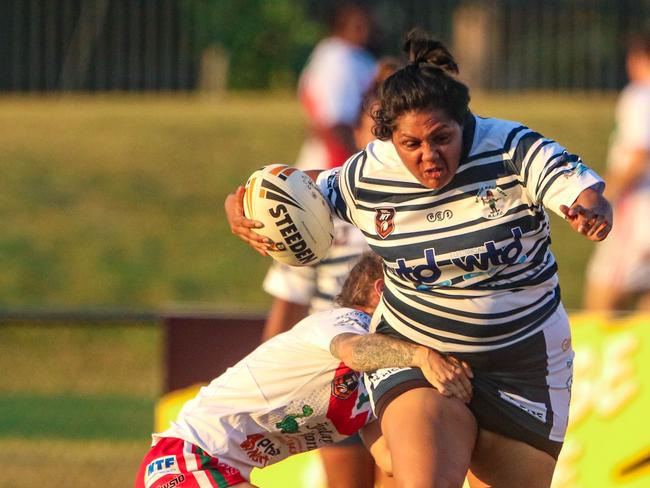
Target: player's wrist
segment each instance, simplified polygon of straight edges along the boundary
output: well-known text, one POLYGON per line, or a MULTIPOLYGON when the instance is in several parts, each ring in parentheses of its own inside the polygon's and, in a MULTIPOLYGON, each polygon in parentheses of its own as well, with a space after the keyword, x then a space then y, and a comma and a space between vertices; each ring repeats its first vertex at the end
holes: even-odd
POLYGON ((424 346, 413 344, 414 352, 412 358, 412 367, 417 367, 421 369, 427 366, 429 362, 429 355, 435 352, 430 349, 424 346))

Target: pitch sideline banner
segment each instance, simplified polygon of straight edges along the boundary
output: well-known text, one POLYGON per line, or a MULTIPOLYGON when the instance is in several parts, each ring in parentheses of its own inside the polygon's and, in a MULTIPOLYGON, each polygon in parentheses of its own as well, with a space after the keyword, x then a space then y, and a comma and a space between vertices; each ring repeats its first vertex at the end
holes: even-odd
MULTIPOLYGON (((571 314, 573 345, 576 353, 569 428, 553 482, 553 488, 640 488, 650 486, 650 428, 648 420, 650 413, 650 315, 633 315, 611 320, 600 315, 571 314)), ((322 469, 316 453, 304 453, 264 469, 253 471, 253 483, 264 488, 324 488, 322 469)), ((155 431, 164 430, 186 401, 196 394, 201 383, 166 393, 156 405, 155 431)), ((184 368, 192 366, 186 357, 184 368)), ((219 356, 213 349, 210 355, 219 356)), ((221 347, 229 347, 222 342, 221 347)))

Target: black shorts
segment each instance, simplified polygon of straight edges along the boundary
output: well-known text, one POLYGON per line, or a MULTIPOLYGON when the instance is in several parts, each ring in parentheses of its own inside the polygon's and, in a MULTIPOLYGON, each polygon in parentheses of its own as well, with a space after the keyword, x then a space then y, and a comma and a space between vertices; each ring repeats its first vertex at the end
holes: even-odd
MULTIPOLYGON (((474 375, 472 380, 473 394, 469 407, 475 417, 480 428, 523 442, 548 453, 556 459, 561 449, 567 427, 572 377, 573 354, 567 317, 561 305, 547 320, 544 328, 530 337, 516 344, 493 351, 472 354, 462 353, 452 354, 457 358, 466 361, 472 368, 474 375)), ((369 373, 364 378, 375 414, 380 420, 387 405, 402 392, 419 387, 432 387, 418 368, 388 368, 369 373)), ((376 330, 408 340, 394 331, 386 323, 380 323, 376 330)))

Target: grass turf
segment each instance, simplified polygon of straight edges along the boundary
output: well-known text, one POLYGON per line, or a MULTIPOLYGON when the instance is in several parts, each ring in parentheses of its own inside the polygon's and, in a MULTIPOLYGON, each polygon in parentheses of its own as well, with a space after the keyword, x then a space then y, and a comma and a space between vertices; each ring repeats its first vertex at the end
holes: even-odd
MULTIPOLYGON (((304 122, 296 100, 284 94, 248 94, 207 100, 196 96, 129 97, 0 98, 0 172, 0 215, 4 223, 0 241, 0 307, 86 307, 90 306, 155 307, 179 303, 234 308, 263 308, 270 302, 259 287, 268 262, 231 236, 224 219, 223 198, 256 168, 269 162, 291 162, 304 135, 304 122)), ((614 97, 540 94, 477 94, 471 104, 477 114, 516 119, 559 141, 598 169, 602 168, 612 122, 614 97)), ((568 226, 554 225, 554 251, 559 259, 566 305, 572 309, 579 305, 584 265, 592 245, 578 236, 569 236, 568 226)))

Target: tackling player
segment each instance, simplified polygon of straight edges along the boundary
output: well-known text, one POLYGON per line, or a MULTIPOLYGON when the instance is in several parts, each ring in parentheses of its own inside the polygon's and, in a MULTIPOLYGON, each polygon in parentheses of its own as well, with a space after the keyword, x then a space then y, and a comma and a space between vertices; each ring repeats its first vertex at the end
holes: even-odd
MULTIPOLYGON (((371 315, 378 303, 383 286, 381 259, 376 255, 367 252, 353 269, 338 298, 340 308, 312 315, 298 323, 294 328, 267 341, 200 391, 195 398, 187 402, 168 430, 154 434, 152 446, 142 462, 135 484, 136 488, 207 487, 251 487, 250 474, 254 467, 262 468, 293 455, 337 442, 355 433, 374 420, 366 390, 358 372, 385 367, 419 366, 431 384, 440 389, 471 388, 466 377, 455 373, 458 363, 427 348, 384 335, 367 334, 371 315)), ((374 442, 374 453, 382 451, 381 442, 374 442)))

